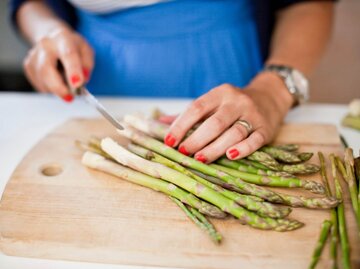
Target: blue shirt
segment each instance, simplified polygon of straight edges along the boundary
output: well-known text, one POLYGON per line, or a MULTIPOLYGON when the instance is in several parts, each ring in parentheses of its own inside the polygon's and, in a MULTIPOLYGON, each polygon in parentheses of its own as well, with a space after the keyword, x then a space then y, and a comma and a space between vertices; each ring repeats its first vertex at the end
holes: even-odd
MULTIPOLYGON (((104 15, 94 14, 75 9, 75 15, 77 19, 76 28, 89 42, 96 51, 96 65, 88 86, 93 93, 104 95, 144 96, 161 97, 196 97, 223 83, 230 83, 240 87, 244 87, 261 68, 264 57, 264 42, 259 42, 259 26, 256 21, 261 11, 258 6, 253 5, 258 1, 246 0, 178 0, 145 7, 127 9, 104 15)), ((66 13, 62 5, 63 1, 48 1, 61 16, 69 18, 70 13, 66 13)), ((265 7, 284 6, 296 1, 266 1, 265 7)), ((21 1, 13 1, 14 11, 21 1)), ((270 22, 266 27, 272 27, 270 22)))

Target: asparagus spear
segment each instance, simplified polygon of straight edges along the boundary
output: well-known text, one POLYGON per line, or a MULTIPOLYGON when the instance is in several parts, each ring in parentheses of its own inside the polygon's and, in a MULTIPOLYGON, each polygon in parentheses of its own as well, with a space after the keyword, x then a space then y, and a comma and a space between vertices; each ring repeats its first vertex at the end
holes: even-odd
POLYGON ((85 143, 81 141, 77 140, 76 139, 75 144, 76 146, 81 149, 85 151, 90 151, 98 154, 101 155, 107 159, 112 159, 112 157, 106 153, 101 149, 101 147, 96 146, 89 142, 90 143, 85 143))
POLYGON ((268 167, 273 170, 278 171, 282 170, 281 169, 281 166, 272 156, 267 153, 260 151, 256 151, 246 157, 249 160, 255 161, 260 163, 268 167))
MULTIPOLYGON (((282 197, 283 201, 282 203, 293 207, 304 207, 314 209, 325 209, 332 208, 336 207, 339 202, 336 198, 332 197, 320 197, 308 198, 300 196, 295 196, 284 194, 278 194, 282 197)), ((210 165, 210 166, 214 167, 219 170, 221 170, 232 175, 240 176, 239 171, 220 166, 214 164, 210 165)), ((251 175, 254 176, 258 176, 256 175, 251 175)))
POLYGON ((237 170, 242 166, 240 164, 231 161, 224 158, 222 158, 217 161, 220 165, 213 164, 212 166, 229 174, 235 177, 238 177, 242 179, 247 182, 260 185, 265 185, 275 187, 282 187, 293 188, 297 187, 299 188, 303 188, 312 192, 322 194, 325 192, 324 186, 316 182, 308 180, 302 180, 298 178, 293 177, 293 178, 282 177, 276 176, 266 176, 250 174, 242 171, 237 170))
POLYGON ((318 152, 318 155, 320 163, 320 172, 322 179, 324 187, 325 185, 326 194, 327 196, 331 196, 331 191, 329 183, 327 176, 326 169, 325 160, 324 156, 322 152, 318 152))
POLYGON ((199 199, 191 193, 187 192, 173 184, 138 172, 111 161, 100 155, 89 151, 88 151, 83 155, 82 162, 83 164, 89 167, 124 179, 131 182, 166 194, 174 197, 191 206, 197 208, 201 212, 209 216, 218 218, 222 218, 226 216, 226 214, 217 208, 217 207, 199 199))
POLYGON ((297 151, 299 149, 299 145, 295 144, 284 144, 282 145, 277 145, 273 147, 275 147, 283 150, 290 151, 290 152, 297 151))
POLYGON ((336 207, 331 210, 331 221, 333 224, 331 229, 330 250, 330 255, 332 262, 332 267, 333 269, 337 269, 337 247, 339 239, 337 238, 339 237, 338 232, 339 234, 338 227, 338 219, 336 207))
POLYGON ((251 198, 253 197, 248 195, 244 195, 234 192, 230 191, 210 182, 203 178, 197 175, 185 168, 179 164, 168 159, 160 155, 149 150, 133 144, 129 144, 128 149, 132 152, 143 158, 162 164, 194 179, 198 182, 208 187, 230 199, 249 210, 256 212, 261 216, 265 217, 282 218, 288 215, 292 210, 288 207, 281 207, 265 202, 260 202, 251 198))
MULTIPOLYGON (((338 233, 337 212, 336 208, 332 208, 334 209, 331 209, 331 221, 333 224, 331 228, 331 232, 330 251, 330 255, 332 262, 332 268, 335 269, 337 268, 337 255, 338 233)), ((324 156, 322 152, 318 152, 319 162, 320 160, 321 173, 322 179, 326 188, 326 192, 327 196, 333 196, 330 186, 329 181, 326 170, 326 165, 324 156)))
POLYGON ((298 153, 297 155, 302 162, 304 162, 310 160, 312 158, 313 154, 312 152, 300 152, 302 153, 298 153))
POLYGON ((318 166, 314 164, 303 163, 301 164, 291 164, 283 165, 281 166, 281 170, 292 174, 310 174, 319 172, 320 169, 319 166, 318 166))
MULTIPOLYGON (((272 229, 278 231, 287 231, 296 229, 302 226, 303 224, 295 220, 266 218, 260 216, 240 206, 233 201, 213 190, 189 177, 177 171, 158 163, 151 162, 136 155, 125 149, 110 138, 106 138, 101 141, 101 148, 114 158, 118 162, 131 168, 149 175, 158 178, 168 181, 178 186, 215 205, 225 212, 231 214, 239 219, 241 223, 246 224, 259 229, 272 229)), ((128 130, 128 127, 124 129, 128 130)))
POLYGON ((332 208, 336 207, 339 202, 339 200, 333 197, 323 197, 319 198, 317 197, 311 198, 307 198, 300 196, 293 196, 284 194, 280 194, 282 198, 285 205, 293 206, 294 207, 303 207, 315 209, 319 208, 324 209, 332 208))
POLYGON ((346 148, 345 151, 345 166, 344 164, 338 156, 335 156, 335 161, 337 168, 346 182, 349 188, 350 196, 357 223, 359 229, 360 231, 360 204, 358 198, 359 194, 356 186, 356 182, 354 170, 354 162, 352 150, 350 148, 346 148))
MULTIPOLYGON (((128 149, 134 153, 143 157, 144 158, 149 159, 149 156, 155 156, 154 161, 159 160, 159 162, 171 168, 173 166, 178 167, 182 167, 178 171, 182 172, 185 168, 178 164, 162 156, 151 151, 141 147, 134 144, 129 144, 128 149)), ((193 174, 200 176, 200 180, 207 179, 203 181, 207 183, 206 180, 223 187, 227 189, 233 190, 236 192, 242 192, 239 188, 234 185, 231 185, 221 180, 201 173, 194 170, 188 169, 193 173, 189 173, 190 177, 193 174)), ((75 141, 85 150, 89 150, 99 154, 109 159, 113 158, 102 150, 100 144, 100 140, 96 138, 91 138, 88 144, 83 143, 79 141, 75 141), (92 147, 87 146, 92 144, 92 147)), ((284 217, 291 212, 291 208, 283 207, 273 214, 270 213, 268 216, 278 218, 284 217)), ((247 200, 252 200, 256 202, 263 202, 263 199, 255 196, 247 195, 240 195, 240 197, 244 197, 246 201, 247 200)), ((235 200, 238 199, 235 192, 232 196, 235 200)), ((274 207, 276 206, 265 202, 264 206, 268 205, 274 207)), ((248 210, 251 210, 252 206, 249 206, 248 210)), ((238 202, 241 206, 240 200, 239 198, 238 202)), ((218 188, 217 186, 213 188, 218 188)), ((261 211, 259 214, 261 215, 261 211)))
POLYGON ((356 158, 355 158, 354 162, 355 174, 358 185, 358 207, 360 211, 360 156, 356 158))
POLYGON ((357 188, 355 175, 354 164, 353 150, 350 148, 346 148, 345 151, 345 159, 344 157, 346 171, 346 175, 345 179, 347 183, 349 188, 352 205, 354 211, 358 226, 358 227, 360 231, 360 211, 358 201, 358 192, 357 188))
POLYGON ((157 107, 156 107, 151 110, 151 114, 150 118, 154 120, 158 120, 161 117, 167 115, 157 107))
POLYGON ((268 154, 264 152, 258 151, 257 151, 252 154, 248 156, 247 155, 247 159, 258 162, 263 165, 273 170, 278 171, 282 171, 287 172, 293 174, 308 174, 315 173, 319 171, 319 167, 317 165, 313 164, 302 163, 300 164, 286 164, 282 165, 277 162, 273 157, 268 154))
POLYGON ((128 124, 137 129, 147 134, 160 140, 164 139, 165 136, 168 131, 169 127, 169 126, 158 121, 149 119, 145 119, 139 115, 129 115, 129 114, 124 116, 124 121, 128 124))
POLYGON ((179 200, 175 198, 170 196, 170 199, 183 210, 186 215, 199 227, 207 233, 211 238, 215 244, 220 244, 222 239, 221 233, 220 235, 213 226, 200 212, 195 209, 191 208, 190 207, 191 211, 186 207, 184 203, 183 203, 179 200))
POLYGON ((247 183, 240 179, 231 176, 210 166, 196 160, 190 157, 184 155, 180 153, 174 149, 136 130, 127 124, 125 130, 118 131, 120 135, 124 135, 137 144, 138 144, 170 159, 179 163, 184 166, 201 172, 208 175, 216 177, 230 184, 238 186, 244 193, 260 197, 268 201, 272 202, 281 203, 282 199, 279 195, 272 191, 266 189, 262 187, 247 183))
POLYGON ((329 234, 330 229, 332 225, 332 223, 328 220, 324 220, 324 221, 322 224, 320 235, 313 253, 311 262, 309 266, 310 269, 314 269, 316 266, 318 262, 324 247, 329 234))
POLYGON ((263 164, 256 161, 246 160, 247 159, 243 159, 241 160, 237 160, 237 162, 254 166, 255 167, 264 170, 274 170, 280 172, 285 172, 291 175, 294 174, 308 174, 315 173, 319 171, 319 167, 317 165, 313 164, 302 163, 300 164, 284 164, 279 166, 274 169, 273 167, 269 167, 263 164))
POLYGON ((306 197, 289 195, 285 194, 281 194, 281 196, 283 200, 283 204, 288 205, 294 207, 302 207, 314 209, 327 209, 334 208, 338 205, 340 201, 337 198, 333 197, 316 197, 310 198, 306 197))
POLYGON ((345 180, 346 180, 347 174, 345 166, 341 159, 337 156, 334 155, 335 163, 337 168, 341 175, 344 179, 345 180))
MULTIPOLYGON (((258 162, 246 159, 238 159, 240 160, 235 160, 235 161, 245 165, 252 166, 259 169, 267 171, 274 171, 272 170, 268 167, 258 162)), ((276 170, 275 172, 277 172, 276 170)))
MULTIPOLYGON (((338 205, 337 210, 337 218, 339 231, 339 235, 342 252, 342 258, 343 268, 345 269, 349 269, 351 268, 350 261, 350 253, 349 242, 347 232, 345 214, 344 204, 343 202, 338 205)), ((342 190, 341 186, 339 182, 337 171, 334 155, 332 154, 330 157, 332 168, 332 174, 334 179, 335 185, 335 190, 336 196, 339 200, 342 199, 342 190)))
POLYGON ((302 161, 295 153, 291 152, 281 149, 274 147, 269 146, 265 146, 259 149, 262 151, 268 154, 277 160, 286 163, 298 163, 302 161))
MULTIPOLYGON (((233 192, 237 192, 241 194, 241 191, 242 190, 234 188, 233 190, 233 185, 229 186, 228 187, 227 183, 219 179, 202 173, 192 169, 188 168, 188 170, 202 178, 205 179, 210 182, 220 186, 224 188, 225 189, 232 190, 233 192), (223 184, 224 183, 226 184, 223 184)), ((261 198, 256 196, 249 195, 247 194, 248 197, 251 197, 251 199, 259 202, 263 202, 265 200, 261 198)))
POLYGON ((254 174, 266 176, 271 176, 290 177, 294 177, 293 175, 286 172, 269 170, 265 166, 265 170, 260 168, 258 168, 252 165, 249 160, 241 159, 243 160, 235 160, 237 161, 227 159, 226 157, 222 157, 216 162, 225 162, 228 164, 222 163, 222 165, 223 165, 240 171, 249 173, 254 174))
POLYGON ((342 121, 342 125, 355 129, 360 130, 360 117, 356 117, 348 115, 345 117, 344 117, 342 121))
MULTIPOLYGON (((188 168, 190 171, 199 176, 205 179, 210 182, 220 186, 226 189, 242 194, 243 192, 240 188, 233 184, 230 184, 218 178, 204 174, 200 172, 190 168, 188 168)), ((249 196, 258 201, 264 201, 264 199, 260 198, 260 197, 248 195, 249 196)))
MULTIPOLYGON (((360 156, 356 158, 355 157, 354 162, 355 174, 357 182, 358 182, 358 186, 360 186, 360 156)), ((360 193, 360 191, 357 192, 360 193)))
POLYGON ((221 240, 222 238, 222 237, 216 230, 212 224, 208 221, 204 215, 203 215, 198 211, 194 208, 190 207, 190 209, 191 213, 195 216, 202 222, 203 222, 208 229, 211 234, 215 237, 221 240))

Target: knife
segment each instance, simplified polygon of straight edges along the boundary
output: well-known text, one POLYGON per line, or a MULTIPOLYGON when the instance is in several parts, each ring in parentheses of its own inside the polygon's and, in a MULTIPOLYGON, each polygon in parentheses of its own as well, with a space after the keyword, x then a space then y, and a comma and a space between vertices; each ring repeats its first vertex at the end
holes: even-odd
MULTIPOLYGON (((91 105, 99 111, 104 117, 109 122, 117 129, 122 130, 124 130, 124 128, 115 118, 115 117, 110 114, 105 108, 97 99, 97 98, 90 93, 87 88, 83 85, 75 89, 70 86, 69 85, 70 92, 74 95, 80 96, 84 98, 87 103, 91 105)), ((64 68, 61 62, 58 59, 57 64, 57 68, 60 73, 61 74, 64 81, 66 84, 65 72, 64 68)))
POLYGON ((85 86, 81 86, 75 90, 76 95, 78 95, 84 98, 86 102, 96 108, 104 117, 104 118, 108 120, 116 129, 123 130, 124 128, 115 117, 110 114, 102 104, 98 101, 96 97, 91 94, 85 86))

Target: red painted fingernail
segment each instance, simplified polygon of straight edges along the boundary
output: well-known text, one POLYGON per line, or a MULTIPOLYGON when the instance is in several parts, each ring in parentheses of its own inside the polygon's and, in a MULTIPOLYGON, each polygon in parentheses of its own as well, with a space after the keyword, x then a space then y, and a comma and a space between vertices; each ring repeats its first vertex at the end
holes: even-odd
POLYGON ((229 151, 229 154, 231 158, 232 159, 236 158, 239 154, 239 151, 237 149, 233 149, 229 151))
POLYGON ((71 76, 70 80, 71 78, 71 81, 72 85, 75 86, 80 80, 80 76, 76 75, 72 75, 74 76, 71 76))
POLYGON ((175 144, 176 140, 171 134, 169 134, 165 137, 164 141, 166 145, 171 147, 175 144))
POLYGON ((205 156, 201 154, 198 155, 197 156, 196 154, 195 159, 203 163, 206 163, 207 160, 205 156))
POLYGON ((68 103, 72 102, 74 98, 73 95, 69 94, 66 95, 61 98, 66 102, 68 103))
POLYGON ((90 73, 89 69, 85 68, 83 68, 83 74, 86 80, 89 80, 90 73))
POLYGON ((179 152, 187 156, 189 156, 190 155, 188 151, 186 150, 184 146, 180 146, 178 150, 179 152))

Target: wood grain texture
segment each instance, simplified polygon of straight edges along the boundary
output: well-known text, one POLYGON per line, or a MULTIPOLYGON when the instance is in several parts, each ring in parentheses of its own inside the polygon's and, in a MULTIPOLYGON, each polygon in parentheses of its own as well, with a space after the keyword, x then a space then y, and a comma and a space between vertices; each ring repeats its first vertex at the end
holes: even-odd
MULTIPOLYGON (((18 256, 95 262, 194 268, 306 268, 308 264, 319 233, 322 221, 330 216, 328 211, 320 210, 294 209, 290 216, 306 223, 305 227, 299 230, 283 233, 257 230, 240 224, 237 220, 230 218, 226 220, 213 220, 214 225, 224 236, 223 244, 215 246, 203 232, 190 222, 180 209, 164 195, 106 174, 89 169, 81 165, 80 161, 82 153, 74 145, 74 139, 87 139, 89 135, 110 136, 123 143, 109 124, 99 119, 76 119, 68 122, 53 131, 31 150, 19 165, 6 186, 0 205, 0 248, 5 254, 18 256), (45 176, 40 172, 47 166, 61 167, 62 171, 58 176, 45 176)), ((284 125, 275 143, 295 142, 302 145, 301 150, 342 153, 337 131, 332 125, 292 125, 284 125)), ((360 265, 360 245, 347 193, 346 194, 346 207, 354 268, 360 265)), ((318 268, 329 268, 328 247, 326 247, 318 268)), ((286 191, 282 192, 310 195, 310 193, 293 190, 286 191)), ((313 157, 312 162, 318 163, 317 157, 313 157)), ((320 180, 319 176, 310 176, 316 180, 320 180)))

